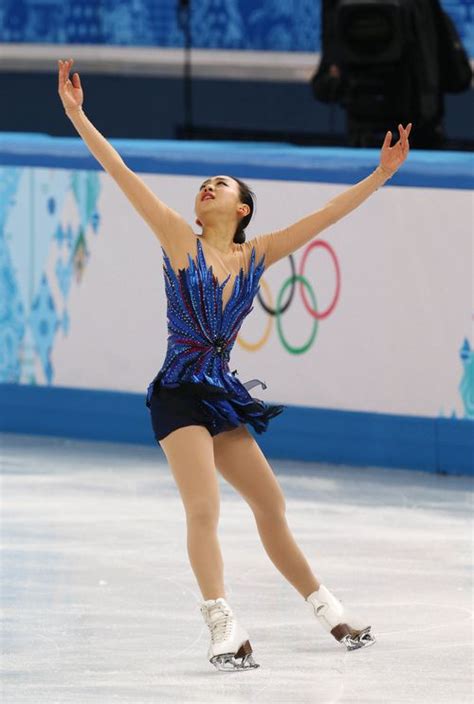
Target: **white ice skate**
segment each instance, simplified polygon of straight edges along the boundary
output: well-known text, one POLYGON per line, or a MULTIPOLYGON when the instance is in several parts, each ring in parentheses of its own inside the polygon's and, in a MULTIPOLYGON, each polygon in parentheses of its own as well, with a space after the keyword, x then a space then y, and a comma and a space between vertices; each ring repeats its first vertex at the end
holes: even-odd
POLYGON ((349 619, 353 622, 354 628, 346 623, 348 619, 343 605, 324 585, 320 585, 319 589, 311 594, 305 599, 312 607, 317 618, 320 622, 324 629, 331 633, 337 641, 346 647, 349 651, 364 647, 371 645, 375 642, 375 638, 370 632, 371 626, 363 627, 355 623, 353 618, 349 619))
POLYGON ((211 640, 208 652, 209 661, 219 670, 228 671, 236 671, 252 669, 261 666, 253 661, 252 650, 247 632, 238 623, 228 603, 222 596, 216 599, 204 601, 200 607, 204 619, 210 630, 211 640))

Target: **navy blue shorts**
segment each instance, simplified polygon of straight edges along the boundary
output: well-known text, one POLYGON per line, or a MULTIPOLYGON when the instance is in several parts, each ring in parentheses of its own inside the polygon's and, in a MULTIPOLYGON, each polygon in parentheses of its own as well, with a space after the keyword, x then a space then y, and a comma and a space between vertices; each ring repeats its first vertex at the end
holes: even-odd
POLYGON ((180 391, 164 388, 157 385, 151 395, 150 406, 151 421, 155 438, 158 443, 170 433, 178 428, 193 425, 201 425, 207 428, 212 437, 222 431, 217 428, 216 423, 199 400, 191 394, 187 395, 180 391))
POLYGON ((256 433, 264 433, 267 429, 269 420, 281 413, 286 406, 267 404, 262 400, 252 397, 244 388, 241 395, 230 390, 209 383, 183 382, 176 386, 164 386, 160 383, 163 375, 161 370, 147 387, 146 404, 150 410, 152 426, 157 443, 178 428, 193 425, 205 426, 213 437, 224 431, 232 430, 247 422, 253 427, 256 433))

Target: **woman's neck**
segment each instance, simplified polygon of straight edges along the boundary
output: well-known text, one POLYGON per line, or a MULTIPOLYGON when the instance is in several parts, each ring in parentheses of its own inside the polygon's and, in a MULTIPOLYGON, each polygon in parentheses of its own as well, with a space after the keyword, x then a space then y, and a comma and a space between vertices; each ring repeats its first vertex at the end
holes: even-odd
POLYGON ((203 229, 201 237, 214 248, 225 254, 231 253, 233 249, 233 239, 235 228, 234 224, 227 228, 208 226, 203 229))

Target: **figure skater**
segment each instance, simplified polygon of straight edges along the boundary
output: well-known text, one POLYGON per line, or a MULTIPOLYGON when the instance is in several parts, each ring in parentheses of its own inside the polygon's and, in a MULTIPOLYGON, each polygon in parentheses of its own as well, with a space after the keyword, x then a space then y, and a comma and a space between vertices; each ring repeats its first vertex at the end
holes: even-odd
POLYGON ((271 467, 245 424, 250 424, 258 434, 267 430, 269 420, 282 412, 285 406, 268 404, 248 393, 253 386, 265 384, 256 378, 243 385, 236 370, 229 371, 230 352, 258 289, 263 270, 294 252, 361 204, 393 175, 408 156, 411 125, 399 126, 399 141, 391 148, 392 134, 388 131, 383 142, 379 164, 368 176, 329 201, 326 205, 286 228, 245 241, 245 227, 249 224, 254 208, 253 194, 244 182, 227 174, 204 179, 195 197, 196 223, 203 229, 199 236, 176 211, 164 204, 128 166, 82 111, 83 93, 78 72, 69 78, 72 59, 58 62, 58 90, 65 112, 97 161, 106 169, 161 243, 167 305, 168 327, 167 351, 163 365, 148 387, 145 400, 156 440, 164 452, 183 501, 187 526, 187 548, 190 562, 202 594, 201 613, 210 630, 209 661, 219 670, 236 671, 256 668, 248 633, 237 620, 226 598, 223 576, 223 563, 217 532, 220 503, 216 468, 248 503, 253 513, 260 538, 271 561, 309 605, 319 623, 349 651, 375 643, 370 626, 356 623, 336 596, 317 580, 291 532, 285 516, 285 497, 271 467))

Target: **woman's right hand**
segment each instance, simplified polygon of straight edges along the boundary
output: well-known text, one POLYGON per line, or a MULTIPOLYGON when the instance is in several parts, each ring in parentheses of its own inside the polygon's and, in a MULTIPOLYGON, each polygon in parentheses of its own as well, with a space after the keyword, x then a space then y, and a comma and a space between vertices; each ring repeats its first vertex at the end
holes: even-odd
POLYGON ((72 75, 72 82, 69 78, 69 72, 72 66, 74 59, 67 60, 58 60, 58 92, 64 107, 66 113, 76 111, 81 109, 83 101, 83 91, 81 85, 79 74, 77 72, 72 75))

